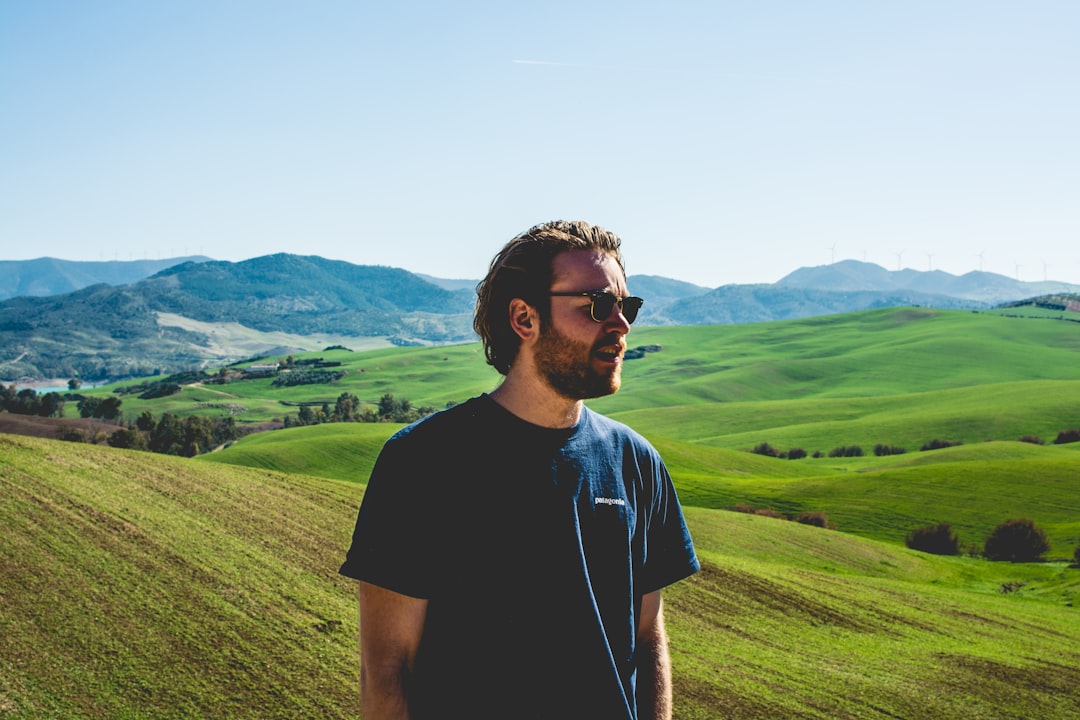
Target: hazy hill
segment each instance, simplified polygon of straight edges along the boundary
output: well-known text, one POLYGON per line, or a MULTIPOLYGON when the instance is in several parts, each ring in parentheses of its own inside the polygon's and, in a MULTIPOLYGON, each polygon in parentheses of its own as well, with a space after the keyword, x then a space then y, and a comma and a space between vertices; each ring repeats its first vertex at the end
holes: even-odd
MULTIPOLYGON (((1017 511, 1052 529, 1057 557, 1067 556, 1078 534, 1075 480, 1080 455, 1072 448, 999 441, 891 457, 783 460, 710 445, 710 433, 753 425, 768 440, 786 432, 813 432, 820 438, 854 437, 828 420, 853 417, 850 395, 917 394, 933 367, 905 377, 922 352, 938 356, 950 337, 990 352, 979 386, 929 407, 878 398, 863 408, 865 433, 889 440, 883 416, 909 437, 922 437, 946 410, 983 416, 996 409, 1009 420, 1052 382, 1060 409, 1036 402, 1037 413, 1073 418, 1077 381, 1038 380, 1006 402, 992 392, 1022 374, 1024 357, 1048 378, 1075 377, 1076 324, 950 313, 893 310, 762 326, 648 329, 640 334, 664 340, 664 349, 628 366, 625 418, 655 440, 671 468, 703 566, 701 573, 664 591, 672 649, 676 720, 805 718, 879 720, 1018 718, 1072 719, 1080 715, 1080 625, 1075 621, 1080 575, 1065 562, 1015 564, 922 554, 902 547, 903 532, 926 522, 950 520, 970 537, 1017 511), (839 531, 718 509, 739 503, 791 510, 822 510, 839 523, 839 531), (798 397, 802 405, 710 396, 752 385, 765 397, 798 397), (1049 347, 1047 363, 1030 358, 1037 343, 1049 347)), ((357 718, 356 604, 353 583, 336 575, 374 455, 396 424, 339 423, 252 435, 225 451, 190 459, 0 434, 0 713, 6 720, 225 717, 241 719, 357 718)), ((368 371, 348 378, 382 388, 460 394, 471 392, 479 359, 472 345, 452 348, 399 348, 354 355, 368 371)), ((956 385, 962 373, 952 367, 939 382, 956 385)), ((970 432, 986 438, 987 424, 970 432)))
MULTIPOLYGON (((183 262, 129 284, 114 286, 107 281, 47 297, 24 295, 0 301, 0 380, 16 381, 77 376, 91 381, 188 370, 268 354, 281 355, 339 345, 360 349, 392 345, 464 342, 475 339, 471 326, 475 280, 429 278, 396 268, 355 265, 316 257, 278 254, 238 262, 183 262)), ((798 270, 772 285, 729 285, 713 289, 659 276, 634 275, 627 279, 632 292, 647 299, 638 326, 735 324, 801 318, 884 307, 917 306, 945 309, 981 309, 997 302, 1053 293, 1080 292, 1080 287, 1061 283, 1019 283, 992 273, 970 273, 959 278, 942 272, 888 271, 877 265, 849 261, 798 270)), ((148 271, 149 263, 71 263, 51 260, 40 267, 38 287, 60 287, 78 274, 81 282, 105 274, 102 265, 117 278, 121 269, 130 275, 148 271)))
POLYGON ((150 276, 164 269, 186 262, 204 262, 212 259, 204 256, 187 256, 175 258, 154 260, 108 261, 71 261, 48 257, 22 261, 0 261, 0 300, 21 296, 46 296, 63 294, 101 283, 115 286, 129 284, 150 276))
POLYGON ((999 274, 976 271, 957 276, 941 271, 919 271, 911 269, 891 271, 873 263, 845 260, 830 265, 801 268, 784 277, 775 284, 780 287, 851 293, 858 292, 874 292, 893 293, 906 290, 925 297, 936 307, 948 307, 937 304, 941 300, 932 298, 941 296, 973 301, 980 304, 993 305, 1039 295, 1080 292, 1080 285, 1052 281, 1036 282, 1022 282, 999 274))
POLYGON ((280 254, 234 263, 217 261, 181 264, 129 285, 114 287, 101 284, 50 297, 19 297, 0 302, 0 378, 79 376, 84 379, 140 375, 227 363, 264 352, 314 348, 348 339, 353 346, 375 337, 383 343, 450 342, 472 339, 470 317, 473 301, 469 291, 447 291, 401 269, 356 265, 319 258, 280 254))

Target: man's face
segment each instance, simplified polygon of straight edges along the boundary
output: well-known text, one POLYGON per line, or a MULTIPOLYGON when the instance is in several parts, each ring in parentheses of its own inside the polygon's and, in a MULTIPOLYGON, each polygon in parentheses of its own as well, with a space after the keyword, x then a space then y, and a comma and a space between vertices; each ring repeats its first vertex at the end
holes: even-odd
MULTIPOLYGON (((547 384, 563 397, 579 400, 612 394, 620 388, 623 357, 626 346, 625 338, 630 326, 617 307, 598 323, 591 318, 589 297, 551 297, 551 312, 549 322, 542 327, 534 349, 534 358, 538 371, 547 384)), ((628 295, 624 275, 616 260, 603 251, 565 251, 554 258, 552 292, 581 292, 604 290, 621 297, 628 295)))

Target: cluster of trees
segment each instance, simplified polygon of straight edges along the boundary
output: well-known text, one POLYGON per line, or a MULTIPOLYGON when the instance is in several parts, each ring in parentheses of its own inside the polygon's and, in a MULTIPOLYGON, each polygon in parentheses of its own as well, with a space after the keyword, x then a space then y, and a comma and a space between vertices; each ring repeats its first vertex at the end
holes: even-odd
POLYGON ((213 418, 197 416, 182 417, 166 412, 157 421, 149 411, 144 411, 134 423, 110 434, 107 442, 111 447, 142 450, 164 454, 191 457, 210 451, 238 437, 238 430, 233 417, 213 418))
POLYGON ((63 396, 55 392, 51 392, 40 396, 35 390, 28 388, 19 391, 15 384, 8 386, 0 385, 0 409, 13 414, 28 415, 43 417, 63 417, 65 402, 63 396))
POLYGON ((437 408, 430 406, 415 407, 408 399, 396 399, 393 394, 384 394, 378 404, 373 406, 364 403, 356 396, 350 393, 342 393, 337 399, 333 407, 326 403, 319 405, 302 405, 296 417, 288 416, 284 422, 286 427, 293 427, 338 422, 379 422, 410 423, 435 412, 437 408))
MULTIPOLYGON (((994 561, 1031 562, 1040 560, 1051 548, 1051 544, 1045 532, 1029 518, 1008 519, 994 528, 986 538, 981 553, 977 544, 969 544, 965 550, 967 554, 974 556, 980 555, 994 561)), ((907 534, 905 541, 907 547, 924 552, 941 555, 961 555, 961 542, 959 536, 948 523, 938 523, 916 528, 907 534)), ((1080 545, 1074 552, 1074 558, 1080 564, 1080 545)))
POLYGON ((120 419, 122 415, 121 410, 122 400, 115 397, 102 398, 92 397, 80 397, 77 407, 81 418, 94 418, 114 421, 120 419))

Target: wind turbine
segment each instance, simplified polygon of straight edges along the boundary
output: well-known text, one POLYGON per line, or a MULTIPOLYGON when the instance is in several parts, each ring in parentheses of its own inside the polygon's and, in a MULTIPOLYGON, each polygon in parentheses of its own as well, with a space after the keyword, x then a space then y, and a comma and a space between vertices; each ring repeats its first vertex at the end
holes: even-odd
POLYGON ((934 255, 933 253, 927 253, 928 261, 928 271, 932 273, 932 259, 934 255))
POLYGON ((831 250, 830 251, 831 255, 831 264, 835 264, 835 254, 836 244, 834 241, 833 245, 825 249, 831 250))
POLYGON ((903 252, 904 251, 900 251, 900 252, 893 253, 897 256, 897 270, 899 271, 901 268, 901 260, 903 252))
POLYGON ((1014 260, 1014 265, 1016 278, 1019 282, 1020 276, 1019 271, 1022 266, 1021 264, 1017 263, 1016 264, 1014 260))
POLYGON ((979 270, 981 273, 983 270, 983 259, 985 252, 985 250, 978 253, 975 255, 980 259, 979 270))

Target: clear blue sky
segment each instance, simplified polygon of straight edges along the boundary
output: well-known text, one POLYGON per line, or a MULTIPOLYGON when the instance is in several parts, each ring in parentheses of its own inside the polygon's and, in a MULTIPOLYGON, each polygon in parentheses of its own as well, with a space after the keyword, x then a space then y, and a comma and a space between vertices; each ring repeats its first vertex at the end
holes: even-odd
POLYGON ((590 220, 623 236, 629 274, 657 274, 712 287, 730 283, 773 282, 794 269, 848 259, 961 274, 979 268, 1026 280, 1080 281, 1080 3, 1073 0, 854 0, 602 2, 370 2, 246 0, 0 0, 0 259, 122 260, 200 254, 231 261, 283 251, 395 267, 451 278, 477 278, 503 242, 535 223, 557 218, 590 220))

